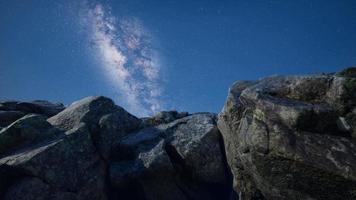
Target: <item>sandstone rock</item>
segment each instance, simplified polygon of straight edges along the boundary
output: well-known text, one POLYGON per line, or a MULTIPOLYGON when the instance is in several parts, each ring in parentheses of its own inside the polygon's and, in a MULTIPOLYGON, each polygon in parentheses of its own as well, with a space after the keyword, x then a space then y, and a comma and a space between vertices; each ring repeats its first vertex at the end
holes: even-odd
POLYGON ((270 77, 254 82, 237 82, 231 88, 223 110, 219 115, 218 126, 224 138, 227 159, 234 177, 234 187, 242 199, 351 199, 356 198, 355 188, 356 182, 356 144, 350 137, 350 133, 338 125, 338 119, 343 119, 354 105, 353 86, 349 89, 345 89, 352 78, 337 77, 328 75, 316 75, 314 76, 278 76, 270 77))

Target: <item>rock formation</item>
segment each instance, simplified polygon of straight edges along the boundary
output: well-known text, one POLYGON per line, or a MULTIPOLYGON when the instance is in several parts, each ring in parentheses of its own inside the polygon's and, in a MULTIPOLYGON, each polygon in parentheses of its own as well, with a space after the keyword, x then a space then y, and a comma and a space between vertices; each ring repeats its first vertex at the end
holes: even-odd
POLYGON ((356 162, 355 121, 356 87, 355 71, 349 69, 335 75, 291 76, 274 76, 255 81, 237 81, 230 89, 228 97, 223 110, 219 115, 218 126, 224 138, 227 159, 233 175, 234 188, 240 195, 240 199, 281 199, 285 200, 302 199, 356 199, 356 162))
POLYGON ((271 200, 316 199, 356 199, 356 68, 350 68, 334 74, 299 76, 274 76, 254 81, 238 81, 230 88, 224 108, 219 115, 212 113, 193 113, 170 111, 163 111, 152 117, 137 118, 115 104, 112 100, 102 96, 88 97, 73 103, 66 108, 62 104, 39 101, 28 102, 8 101, 0 102, 0 199, 18 199, 23 200, 46 199, 68 200, 135 199, 193 200, 202 199, 231 200, 235 199, 250 200, 264 199, 271 200))
POLYGON ((17 118, 10 115, 5 119, 11 123, 0 130, 0 198, 5 199, 56 199, 60 200, 75 199, 193 199, 227 199, 231 192, 229 173, 226 163, 224 149, 221 136, 216 124, 217 118, 216 114, 206 113, 198 113, 190 115, 173 111, 161 112, 151 118, 140 119, 130 114, 107 98, 100 97, 88 97, 74 103, 64 109, 58 109, 56 113, 52 113, 58 105, 46 103, 48 111, 44 109, 39 112, 35 110, 26 113, 13 103, 3 102, 0 108, 9 112, 23 112, 17 118))

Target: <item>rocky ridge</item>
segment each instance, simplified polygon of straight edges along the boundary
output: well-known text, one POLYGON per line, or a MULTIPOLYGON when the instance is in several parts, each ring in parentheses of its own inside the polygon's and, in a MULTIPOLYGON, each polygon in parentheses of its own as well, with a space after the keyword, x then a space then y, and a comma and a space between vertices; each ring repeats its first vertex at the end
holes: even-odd
POLYGON ((93 199, 218 199, 266 200, 303 199, 356 199, 356 68, 349 68, 334 74, 295 76, 273 76, 254 81, 237 81, 230 89, 223 109, 219 115, 212 113, 193 113, 170 111, 163 111, 152 117, 138 118, 129 113, 108 98, 100 96, 88 97, 75 102, 66 108, 61 104, 44 101, 21 102, 17 101, 0 101, 0 199, 58 199, 93 199))

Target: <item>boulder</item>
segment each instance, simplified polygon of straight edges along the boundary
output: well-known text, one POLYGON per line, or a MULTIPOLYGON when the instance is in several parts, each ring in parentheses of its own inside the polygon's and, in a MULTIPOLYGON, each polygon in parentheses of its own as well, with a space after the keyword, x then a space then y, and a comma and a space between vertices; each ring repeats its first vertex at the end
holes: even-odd
MULTIPOLYGON (((67 193, 72 193, 78 199, 106 199, 105 187, 105 165, 94 147, 91 136, 86 125, 83 123, 78 126, 66 132, 64 137, 27 149, 20 151, 15 154, 0 159, 0 167, 8 171, 16 171, 16 174, 21 177, 2 179, 0 180, 8 180, 8 183, 4 183, 2 191, 7 191, 5 196, 9 199, 19 196, 25 191, 32 190, 38 193, 28 196, 28 199, 37 198, 41 198, 45 199, 49 197, 48 188, 58 191, 63 195, 67 193), (26 177, 34 177, 37 179, 25 180, 26 177)), ((10 176, 3 173, 0 176, 10 176)))
POLYGON ((117 108, 111 99, 105 97, 99 96, 91 96, 80 100, 73 103, 67 108, 61 112, 54 116, 48 119, 48 122, 55 126, 62 128, 66 130, 70 130, 78 125, 83 122, 95 126, 103 115, 108 114, 112 112, 117 108))
POLYGON ((81 123, 86 123, 89 127, 91 133, 96 147, 104 158, 108 159, 110 156, 111 148, 114 143, 118 142, 120 138, 131 132, 139 127, 141 120, 132 115, 119 106, 115 105, 111 99, 101 96, 91 96, 93 97, 88 97, 73 103, 66 109, 54 116, 48 119, 48 122, 57 127, 65 130, 69 130, 77 126, 81 123))
POLYGON ((45 116, 32 114, 27 115, 1 130, 0 139, 4 148, 4 153, 0 161, 0 193, 5 199, 32 199, 36 198, 43 199, 107 199, 111 188, 107 185, 111 148, 123 137, 140 126, 141 120, 133 116, 120 107, 115 105, 110 99, 103 97, 88 97, 73 104, 63 111, 47 120, 45 116), (21 197, 25 192, 33 189, 33 194, 21 197))
POLYGON ((224 154, 219 131, 216 126, 216 117, 214 114, 204 113, 200 114, 195 114, 173 121, 173 122, 143 129, 137 132, 124 137, 120 143, 116 148, 117 154, 116 161, 111 167, 111 181, 112 185, 117 186, 116 191, 123 191, 127 184, 121 183, 130 183, 136 185, 135 188, 141 188, 141 195, 148 199, 227 199, 229 195, 228 175, 225 166, 224 154))
POLYGON ((64 105, 60 103, 52 103, 47 101, 41 100, 36 100, 34 101, 27 102, 13 101, 1 101, 0 104, 0 110, 5 111, 18 111, 22 112, 26 114, 30 113, 34 113, 44 115, 48 117, 55 115, 65 109, 64 105))
POLYGON ((0 146, 4 153, 0 161, 0 193, 5 199, 73 199, 108 199, 107 193, 110 188, 107 184, 108 170, 111 149, 120 139, 130 132, 136 130, 139 126, 141 121, 113 103, 110 99, 103 97, 89 97, 73 104, 58 114, 47 120, 45 116, 32 114, 27 115, 1 130, 0 146), (21 197, 25 192, 33 189, 33 194, 21 197))
POLYGON ((33 145, 46 140, 49 140, 60 137, 62 134, 58 129, 54 128, 47 122, 45 117, 41 115, 33 114, 29 114, 19 119, 7 127, 0 130, 0 155, 13 151, 17 149, 25 147, 29 145, 33 145))
POLYGON ((157 113, 152 117, 147 117, 142 119, 142 122, 141 127, 143 128, 151 126, 154 126, 165 123, 169 123, 177 119, 179 119, 188 116, 189 114, 190 113, 186 112, 168 111, 162 111, 157 113))
POLYGON ((105 115, 100 118, 98 125, 99 130, 94 134, 95 142, 99 152, 101 152, 102 156, 108 160, 112 153, 112 148, 115 144, 119 143, 121 138, 138 129, 141 121, 121 108, 120 109, 110 114, 105 115))
POLYGON ((192 175, 196 179, 203 182, 215 183, 223 183, 227 182, 224 163, 224 152, 222 151, 223 145, 221 142, 221 136, 216 125, 216 115, 207 113, 205 114, 196 114, 184 123, 179 125, 174 131, 169 141, 171 148, 174 148, 177 154, 182 157, 187 167, 191 169, 192 175))
POLYGON ((227 100, 218 120, 218 127, 224 139, 227 160, 233 174, 235 191, 240 194, 240 198, 245 200, 254 199, 346 199, 356 199, 356 169, 356 143, 351 137, 353 129, 348 130, 346 122, 353 117, 347 117, 355 105, 355 99, 354 92, 356 87, 351 84, 354 78, 329 75, 312 75, 310 76, 274 76, 255 81, 237 82, 230 88, 227 100), (340 127, 340 118, 343 122, 340 127))
POLYGON ((56 115, 48 119, 45 115, 33 114, 28 114, 12 123, 0 131, 0 199, 87 199, 91 200, 104 199, 228 199, 231 191, 221 135, 216 126, 216 115, 209 113, 199 113, 191 115, 175 112, 163 112, 156 117, 158 125, 151 124, 142 129, 142 121, 114 104, 112 100, 105 97, 89 97, 74 103, 56 115))

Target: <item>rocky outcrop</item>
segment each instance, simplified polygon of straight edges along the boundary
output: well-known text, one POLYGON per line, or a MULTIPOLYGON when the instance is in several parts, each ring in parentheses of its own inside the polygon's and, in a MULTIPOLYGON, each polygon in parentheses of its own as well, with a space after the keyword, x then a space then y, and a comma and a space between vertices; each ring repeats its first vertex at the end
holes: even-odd
POLYGON ((36 199, 75 200, 135 199, 156 200, 197 200, 201 199, 218 200, 294 200, 306 199, 313 200, 356 199, 356 68, 350 68, 334 74, 299 76, 273 76, 254 81, 238 81, 230 88, 224 108, 218 116, 212 113, 192 113, 172 111, 162 111, 151 117, 137 118, 115 104, 111 99, 100 96, 88 97, 75 102, 66 108, 61 104, 56 104, 45 101, 21 102, 14 101, 0 102, 0 199, 11 200, 32 200, 36 199))
POLYGON ((219 115, 218 126, 224 138, 227 159, 234 178, 234 190, 240 194, 240 199, 356 199, 356 154, 355 129, 356 80, 348 70, 334 75, 292 76, 277 76, 269 77, 256 81, 238 81, 230 89, 228 97, 223 110, 219 115))
POLYGON ((180 113, 173 111, 159 113, 148 123, 130 114, 106 97, 97 96, 85 98, 74 103, 56 115, 51 117, 45 114, 31 114, 25 113, 21 119, 11 118, 11 124, 0 130, 0 199, 64 199, 194 199, 227 199, 231 191, 222 143, 222 139, 216 125, 216 115, 207 113, 195 114, 180 113))
POLYGON ((111 150, 111 144, 130 131, 134 130, 140 125, 140 120, 114 104, 110 99, 103 97, 88 97, 73 104, 55 116, 47 119, 48 115, 29 114, 2 129, 0 133, 0 177, 1 181, 0 188, 0 196, 4 199, 109 199, 107 180, 109 161, 111 150), (25 193, 33 190, 30 195, 25 193))

